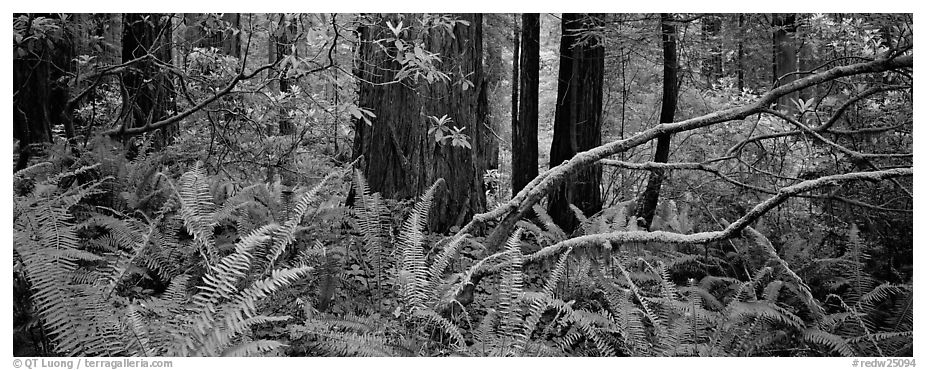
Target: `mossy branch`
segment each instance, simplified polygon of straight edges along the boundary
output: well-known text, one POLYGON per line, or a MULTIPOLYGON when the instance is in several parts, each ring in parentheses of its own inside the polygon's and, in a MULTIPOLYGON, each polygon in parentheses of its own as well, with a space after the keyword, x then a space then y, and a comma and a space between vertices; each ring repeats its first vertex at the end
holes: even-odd
POLYGON ((656 242, 672 244, 701 244, 728 239, 737 235, 745 228, 754 222, 760 217, 789 198, 805 192, 826 186, 852 181, 864 180, 869 181, 877 181, 913 175, 913 168, 898 168, 880 171, 857 172, 827 176, 811 180, 807 180, 781 189, 773 196, 758 204, 740 218, 730 224, 724 230, 689 234, 683 234, 661 231, 622 231, 618 232, 587 235, 569 239, 542 249, 527 258, 533 260, 556 254, 561 250, 612 243, 616 244, 632 242, 656 242))

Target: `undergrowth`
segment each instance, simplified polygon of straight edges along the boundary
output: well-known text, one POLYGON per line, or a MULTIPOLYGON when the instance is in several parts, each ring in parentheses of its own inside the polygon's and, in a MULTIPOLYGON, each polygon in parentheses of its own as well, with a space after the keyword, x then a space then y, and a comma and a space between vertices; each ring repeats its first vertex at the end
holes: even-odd
MULTIPOLYGON (((575 236, 636 230, 636 221, 623 202, 588 217, 572 206, 581 226, 569 235, 553 223, 543 207, 534 207, 535 219, 522 221, 500 251, 489 251, 478 235, 444 237, 426 233, 434 195, 445 190, 439 180, 410 206, 392 202, 371 191, 359 171, 351 177, 357 200, 351 209, 333 206, 331 200, 318 200, 327 183, 347 174, 339 170, 289 198, 277 182, 242 186, 215 180, 198 164, 187 166, 142 151, 130 162, 101 149, 80 159, 62 155, 14 173, 14 289, 20 298, 14 335, 32 339, 37 353, 88 356, 211 356, 215 355, 380 356, 908 356, 912 354, 912 283, 876 280, 867 268, 872 247, 853 225, 842 231, 845 247, 841 255, 817 258, 794 269, 769 239, 751 227, 729 243, 703 246, 675 246, 658 243, 596 244, 558 249, 557 244, 575 236), (323 232, 305 220, 333 225, 323 232)), ((692 232, 694 221, 671 203, 662 207, 653 228, 685 233, 692 232)))

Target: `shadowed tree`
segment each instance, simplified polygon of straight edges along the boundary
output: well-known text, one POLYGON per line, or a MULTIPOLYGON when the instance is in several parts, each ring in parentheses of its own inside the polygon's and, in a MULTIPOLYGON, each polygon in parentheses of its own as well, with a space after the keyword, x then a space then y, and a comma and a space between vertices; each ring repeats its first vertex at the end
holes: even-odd
MULTIPOLYGON (((773 40, 773 83, 777 85, 783 85, 795 80, 798 76, 794 73, 797 69, 797 48, 794 35, 797 29, 796 14, 791 13, 789 14, 772 14, 773 40)), ((794 92, 784 96, 778 100, 778 104, 787 109, 790 109, 794 107, 792 100, 797 100, 799 96, 799 92, 794 92)))
MULTIPOLYGON (((603 23, 603 16, 588 14, 562 14, 562 35, 560 47, 560 63, 553 138, 550 154, 550 168, 572 158, 576 153, 599 146, 601 142, 602 93, 604 70, 604 48, 596 33, 590 32, 603 23)), ((601 165, 594 165, 584 169, 550 193, 549 214, 558 225, 567 231, 572 231, 577 225, 577 220, 568 205, 574 204, 588 216, 601 210, 602 204, 600 187, 601 175, 601 165)))
POLYGON ((540 14, 522 14, 522 20, 519 61, 520 73, 520 99, 517 104, 517 119, 513 119, 513 123, 511 131, 512 153, 511 175, 512 187, 512 195, 517 194, 525 185, 536 177, 538 173, 538 106, 540 55, 540 14))
MULTIPOLYGON (((296 81, 288 76, 290 63, 281 63, 286 58, 294 55, 295 51, 294 45, 298 30, 298 26, 295 17, 290 14, 280 13, 275 24, 270 28, 269 47, 269 54, 270 62, 285 66, 279 70, 278 84, 279 92, 285 94, 291 93, 296 81)), ((281 179, 283 202, 288 212, 293 196, 293 188, 296 184, 296 174, 291 171, 294 155, 294 150, 290 150, 282 159, 279 174, 281 179)), ((292 136, 295 140, 295 126, 286 108, 281 105, 277 118, 280 136, 292 136)), ((271 166, 268 177, 272 179, 274 170, 271 166)), ((269 19, 273 22, 272 14, 269 19)))
POLYGON ((431 231, 445 232, 455 225, 460 225, 485 208, 485 196, 482 177, 484 171, 479 158, 484 118, 480 116, 478 89, 482 84, 482 15, 466 14, 454 16, 462 22, 451 22, 444 17, 403 14, 370 15, 357 30, 360 42, 355 73, 360 82, 358 106, 375 114, 368 122, 359 118, 355 119, 354 157, 364 156, 360 166, 372 191, 393 199, 410 199, 421 194, 440 177, 446 184, 435 195, 432 215, 429 220, 431 231), (444 115, 452 121, 443 120, 443 128, 467 134, 470 147, 452 144, 449 140, 436 140, 432 129, 444 115), (426 67, 418 68, 420 62, 429 60, 433 52, 440 56, 439 70, 448 77, 444 80, 426 67), (397 60, 397 44, 407 47, 408 54, 399 54, 405 64, 397 60), (406 69, 406 76, 398 75, 403 67, 415 63, 406 69), (392 38, 393 42, 381 41, 392 38))
MULTIPOLYGON (((660 18, 663 52, 663 98, 660 115, 660 123, 673 123, 677 105, 678 93, 678 65, 677 42, 677 28, 671 15, 663 13, 660 18)), ((651 172, 645 189, 638 206, 636 214, 640 226, 647 229, 651 226, 665 174, 663 169, 656 169, 651 172)), ((658 136, 654 158, 654 162, 661 163, 667 163, 670 150, 671 134, 665 133, 658 136)))
POLYGON ((195 47, 208 48, 216 48, 224 54, 236 57, 241 57, 241 45, 239 35, 241 17, 241 13, 221 13, 217 14, 209 13, 188 13, 184 15, 184 20, 187 26, 185 38, 195 47))
MULTIPOLYGON (((123 14, 122 56, 123 64, 143 57, 122 73, 122 83, 125 102, 125 119, 132 124, 122 125, 127 128, 144 127, 169 116, 175 109, 173 84, 167 71, 161 69, 161 65, 171 65, 171 20, 169 15, 161 14, 123 14)), ((168 145, 178 130, 178 125, 169 125, 155 131, 155 147, 163 147, 168 145)))
POLYGON ((36 144, 52 142, 52 127, 57 124, 64 124, 66 137, 73 137, 73 129, 67 116, 68 86, 67 75, 72 69, 71 60, 73 52, 73 42, 67 27, 62 27, 64 21, 57 16, 29 14, 14 16, 13 101, 13 136, 20 141, 18 151, 19 156, 13 170, 18 170, 26 167, 36 144))
MULTIPOLYGON (((282 60, 294 53, 293 47, 297 31, 297 25, 296 21, 292 15, 280 13, 275 24, 271 29, 269 41, 269 61, 280 64, 282 60)), ((279 92, 284 93, 290 93, 295 82, 287 76, 289 70, 285 65, 279 72, 278 82, 279 92)), ((284 111, 280 116, 279 129, 279 135, 289 135, 293 133, 294 127, 284 111)))
POLYGON ((723 43, 721 38, 722 20, 723 19, 720 15, 710 14, 706 14, 701 20, 702 31, 701 35, 703 44, 708 48, 705 56, 702 61, 702 74, 708 84, 716 84, 723 75, 723 43))
POLYGON ((744 59, 745 55, 744 50, 745 29, 745 15, 741 13, 737 15, 737 24, 738 28, 737 31, 738 35, 737 42, 736 72, 737 80, 737 86, 738 92, 742 92, 745 86, 744 65, 744 59))

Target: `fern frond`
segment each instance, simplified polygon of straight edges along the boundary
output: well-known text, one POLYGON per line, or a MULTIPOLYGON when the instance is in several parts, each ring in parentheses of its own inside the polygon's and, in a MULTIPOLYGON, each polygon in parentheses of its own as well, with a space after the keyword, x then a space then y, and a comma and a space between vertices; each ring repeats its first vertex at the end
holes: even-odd
POLYGON ((456 254, 469 236, 467 233, 462 235, 454 236, 447 245, 435 259, 429 270, 429 276, 433 283, 440 281, 446 269, 450 264, 451 260, 456 254))
POLYGON ((40 170, 50 167, 54 166, 54 162, 46 161, 36 163, 13 173, 13 177, 14 181, 23 179, 28 178, 34 178, 34 174, 40 172, 40 170))
POLYGON ((586 228, 590 221, 588 217, 585 216, 581 209, 580 209, 573 204, 570 202, 569 207, 578 221, 578 226, 575 230, 580 233, 586 230, 586 228))
POLYGON ((502 276, 498 294, 498 311, 501 318, 498 335, 504 338, 511 338, 511 351, 518 354, 522 349, 519 344, 524 342, 523 337, 526 336, 524 332, 522 313, 520 307, 520 299, 523 294, 522 256, 519 246, 522 229, 516 229, 513 234, 509 237, 505 248, 508 253, 509 264, 502 269, 502 276))
POLYGON ((231 293, 237 290, 235 283, 247 274, 251 266, 251 256, 250 251, 269 239, 268 233, 277 225, 266 225, 254 231, 240 240, 235 246, 235 252, 223 258, 215 266, 203 279, 205 286, 199 287, 202 291, 192 298, 197 305, 208 311, 215 311, 214 307, 223 299, 231 299, 231 293))
POLYGON ((272 340, 258 340, 241 343, 230 347, 222 352, 220 356, 227 357, 247 357, 270 352, 286 346, 280 342, 272 340))
MULTIPOLYGON (((723 309, 724 307, 723 303, 709 291, 700 286, 689 286, 685 287, 679 288, 680 293, 687 294, 689 297, 698 296, 697 299, 701 306, 709 310, 718 311, 723 309)), ((702 283, 703 285, 703 278, 702 283)))
POLYGON ((784 282, 780 280, 775 280, 766 285, 765 290, 764 288, 763 295, 764 299, 775 304, 777 301, 781 290, 784 285, 784 282))
POLYGON ((564 231, 555 223, 551 217, 544 208, 537 204, 535 204, 532 208, 535 213, 537 217, 541 222, 541 224, 551 237, 552 241, 557 242, 561 241, 566 239, 566 235, 564 231))
POLYGON ((837 353, 842 356, 849 357, 854 357, 855 353, 847 342, 842 338, 836 335, 824 332, 818 329, 811 328, 803 331, 803 337, 805 341, 816 345, 825 347, 837 353))
POLYGON ((498 320, 498 314, 496 310, 492 308, 488 308, 486 314, 483 318, 478 327, 473 333, 473 340, 480 345, 483 355, 487 352, 485 347, 494 347, 494 337, 492 333, 492 328, 494 328, 498 320))
POLYGON ((426 303, 431 299, 433 294, 427 289, 430 280, 428 271, 426 267, 422 244, 432 201, 438 187, 444 182, 439 178, 425 193, 416 204, 411 214, 404 222, 398 237, 399 247, 402 258, 399 270, 399 277, 401 289, 401 294, 410 312, 425 309, 426 303))
POLYGON ((257 263, 259 267, 264 267, 268 273, 278 258, 295 240, 295 232, 302 220, 311 204, 315 201, 318 194, 327 182, 335 176, 340 175, 340 171, 334 171, 322 179, 317 185, 307 192, 303 194, 293 206, 289 214, 289 219, 280 227, 274 229, 271 234, 272 238, 272 242, 266 250, 259 250, 254 256, 264 264, 257 263))
POLYGON ((197 331, 199 344, 198 348, 191 348, 192 352, 201 355, 214 354, 224 350, 231 343, 233 339, 251 326, 268 322, 287 320, 290 317, 271 317, 258 315, 256 306, 259 301, 271 295, 276 291, 311 272, 313 268, 304 266, 289 269, 273 271, 270 277, 256 281, 239 293, 227 303, 216 309, 211 304, 202 308, 194 324, 197 331))
POLYGON ((219 257, 214 244, 214 231, 215 221, 212 215, 216 208, 209 190, 208 178, 198 162, 191 170, 180 176, 178 193, 181 204, 180 213, 186 228, 193 237, 198 249, 204 251, 209 258, 209 265, 213 264, 219 257))
POLYGON ((659 316, 655 310, 649 303, 648 299, 642 294, 642 290, 635 284, 628 271, 624 267, 618 259, 615 264, 623 275, 630 290, 639 302, 645 315, 651 322, 656 332, 657 336, 661 337, 667 334, 667 323, 659 316))
POLYGON ((858 304, 863 307, 873 307, 877 304, 883 302, 890 297, 906 294, 912 292, 912 287, 909 285, 902 285, 887 283, 885 283, 880 285, 860 296, 858 304))
POLYGON ((322 352, 336 356, 350 356, 379 357, 392 356, 394 353, 386 338, 380 335, 365 333, 360 334, 348 332, 329 332, 327 333, 317 333, 322 339, 314 343, 322 352))
POLYGON ((150 346, 150 342, 147 327, 138 308, 135 304, 128 305, 125 317, 126 321, 126 333, 128 338, 129 348, 135 355, 142 356, 152 356, 156 354, 150 346))
POLYGON ((775 304, 770 302, 761 301, 759 302, 734 302, 731 306, 731 311, 728 316, 734 320, 741 320, 748 317, 753 317, 783 324, 794 329, 800 329, 804 327, 804 323, 799 317, 775 304))
POLYGON ((412 318, 420 320, 426 325, 434 326, 441 329, 444 333, 448 334, 455 344, 454 347, 457 350, 461 350, 465 349, 466 345, 463 335, 459 327, 430 309, 424 309, 412 312, 412 318))

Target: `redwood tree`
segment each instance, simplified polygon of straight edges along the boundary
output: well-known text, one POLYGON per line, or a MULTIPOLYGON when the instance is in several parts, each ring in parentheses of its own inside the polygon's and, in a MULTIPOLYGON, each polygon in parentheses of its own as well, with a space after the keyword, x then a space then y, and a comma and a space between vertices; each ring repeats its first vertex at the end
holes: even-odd
POLYGON ((520 78, 520 65, 519 67, 520 58, 521 30, 519 20, 517 14, 512 14, 513 20, 513 40, 512 63, 511 92, 511 127, 515 127, 518 125, 519 109, 519 92, 520 88, 519 84, 520 78))
POLYGON ((478 14, 462 14, 453 17, 464 22, 447 23, 446 17, 400 14, 370 15, 359 28, 359 58, 355 72, 360 82, 358 106, 376 115, 355 119, 354 157, 363 156, 360 167, 372 191, 381 193, 387 198, 406 199, 419 196, 440 177, 446 182, 435 196, 429 224, 431 231, 445 232, 455 225, 460 225, 485 208, 485 196, 479 157, 483 126, 478 96, 483 77, 482 64, 482 16, 478 14), (404 66, 397 56, 397 38, 417 63, 428 60, 428 53, 436 53, 442 61, 436 66, 448 79, 433 78, 436 74, 428 66, 410 67, 413 73, 420 72, 419 77, 397 75, 404 66), (461 129, 469 138, 470 147, 435 140, 435 135, 428 130, 437 123, 431 117, 441 118, 445 115, 453 121, 444 123, 447 129, 461 129))
MULTIPOLYGON (((171 20, 169 15, 161 14, 123 14, 122 59, 124 63, 135 61, 133 65, 122 74, 122 85, 124 90, 126 113, 126 120, 131 123, 122 127, 143 127, 166 117, 175 107, 173 86, 168 72, 162 69, 160 65, 170 65, 172 60, 171 55, 171 20)), ((155 131, 155 145, 161 147, 166 146, 178 130, 178 125, 169 125, 155 131)))
MULTIPOLYGON (((554 134, 550 154, 550 168, 572 158, 576 153, 599 146, 601 142, 602 91, 604 70, 604 48, 599 39, 594 33, 581 33, 599 26, 604 21, 600 15, 584 14, 563 14, 557 100, 554 124, 554 134)), ((584 169, 550 193, 548 211, 553 220, 566 231, 572 231, 577 225, 577 220, 568 205, 573 204, 588 216, 601 210, 602 204, 600 187, 601 167, 597 164, 584 169)))
MULTIPOLYGON (((797 69, 797 47, 794 36, 797 28, 796 14, 791 13, 789 14, 772 14, 773 40, 773 83, 779 85, 783 85, 795 80, 798 76, 794 73, 797 69)), ((793 92, 779 99, 778 104, 789 109, 793 106, 792 99, 797 100, 799 96, 799 92, 793 92)))
POLYGON ((52 127, 58 123, 64 123, 68 138, 73 135, 73 129, 67 116, 68 86, 65 78, 70 70, 73 51, 71 37, 67 27, 63 27, 64 20, 52 15, 27 14, 14 16, 13 101, 13 137, 20 140, 18 158, 13 170, 18 170, 26 167, 31 156, 33 144, 48 143, 52 142, 52 127))
MULTIPOLYGON (((292 16, 281 13, 276 23, 275 27, 271 29, 269 49, 270 62, 280 63, 285 58, 293 53, 293 47, 297 31, 297 27, 296 20, 292 16)), ((280 93, 289 93, 292 89, 292 85, 296 82, 286 77, 289 69, 286 67, 278 71, 279 75, 278 85, 280 93)), ((293 133, 294 128, 286 114, 281 114, 279 125, 279 133, 282 135, 288 135, 293 133)))
MULTIPOLYGON (((663 13, 660 17, 660 25, 663 50, 663 97, 659 123, 673 123, 677 105, 678 93, 678 65, 677 42, 677 28, 671 15, 663 13)), ((640 226, 647 229, 651 226, 665 174, 663 169, 656 169, 651 172, 645 189, 638 206, 636 215, 640 226)), ((654 162, 667 164, 670 148, 671 134, 666 133, 658 135, 654 162)))
POLYGON ((721 37, 722 19, 721 15, 709 14, 703 16, 701 21, 702 31, 701 35, 703 44, 707 47, 707 52, 702 61, 702 74, 708 84, 716 84, 723 75, 723 45, 721 37))
POLYGON ((187 40, 195 47, 209 48, 216 48, 221 52, 228 55, 236 57, 240 57, 241 49, 239 34, 241 16, 240 13, 227 13, 213 14, 189 13, 183 15, 187 26, 186 35, 187 40))
POLYGON ((517 120, 513 119, 513 123, 511 131, 512 155, 511 173, 512 183, 512 195, 517 194, 523 187, 537 176, 538 172, 538 107, 540 52, 540 14, 522 14, 522 23, 519 61, 520 71, 520 98, 517 104, 517 120))

